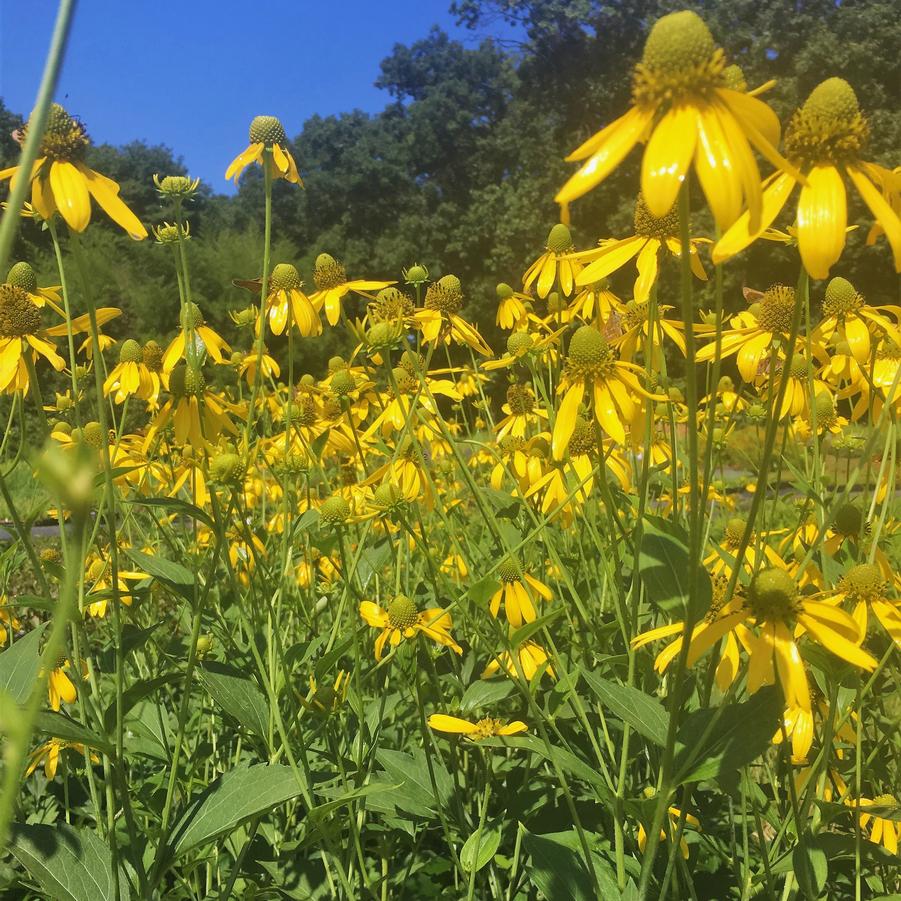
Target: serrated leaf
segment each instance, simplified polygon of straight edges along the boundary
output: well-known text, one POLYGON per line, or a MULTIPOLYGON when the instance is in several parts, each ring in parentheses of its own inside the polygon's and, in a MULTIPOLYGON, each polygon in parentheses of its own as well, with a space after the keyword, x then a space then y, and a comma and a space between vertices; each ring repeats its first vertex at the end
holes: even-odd
POLYGON ((766 686, 757 692, 747 701, 722 708, 706 708, 687 714, 679 728, 674 765, 677 784, 713 779, 727 775, 750 763, 767 750, 778 725, 783 709, 782 693, 774 686, 766 686), (704 737, 715 717, 716 721, 708 737, 704 737))
POLYGON ((198 678, 218 705, 241 725, 261 737, 267 738, 269 725, 269 704, 257 684, 232 667, 216 662, 207 662, 197 669, 198 678))
POLYGON ((479 871, 492 860, 500 844, 501 838, 500 830, 496 827, 487 826, 481 832, 477 831, 473 832, 464 844, 460 853, 460 863, 465 872, 479 871))
POLYGON ((219 837, 230 832, 243 822, 268 811, 295 798, 302 792, 290 766, 260 764, 230 771, 215 781, 190 803, 174 828, 169 843, 169 855, 172 860, 219 837))
POLYGON ((669 720, 668 713, 659 701, 636 688, 606 680, 589 671, 582 669, 582 674, 588 686, 605 707, 609 709, 641 735, 662 747, 665 746, 669 720))
POLYGON ((39 646, 46 624, 41 624, 0 653, 0 690, 4 691, 19 704, 24 704, 28 699, 35 685, 40 669, 40 655, 39 646))
MULTIPOLYGON (((116 894, 111 852, 107 844, 92 831, 76 829, 65 824, 43 825, 14 824, 9 850, 41 888, 46 898, 56 901, 114 901, 116 894)), ((131 896, 128 882, 120 868, 119 883, 119 899, 127 901, 131 896)))

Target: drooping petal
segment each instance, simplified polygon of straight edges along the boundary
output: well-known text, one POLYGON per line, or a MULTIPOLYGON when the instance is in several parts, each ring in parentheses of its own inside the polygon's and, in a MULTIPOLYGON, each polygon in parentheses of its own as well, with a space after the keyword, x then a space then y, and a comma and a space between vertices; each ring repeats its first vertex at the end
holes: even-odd
POLYGON ((896 272, 901 272, 901 219, 885 199, 863 172, 855 167, 850 167, 847 172, 858 191, 878 222, 882 227, 893 252, 894 264, 896 272))
POLYGON ((92 170, 80 162, 77 167, 84 178, 88 190, 107 215, 128 233, 133 239, 140 240, 148 236, 147 230, 137 217, 119 197, 119 186, 113 181, 92 170))
POLYGON ((576 418, 584 393, 584 382, 580 380, 574 383, 567 391, 560 406, 555 420, 552 441, 552 455, 554 460, 562 460, 566 451, 576 425, 576 418))
POLYGON ((647 207, 654 217, 663 218, 672 210, 694 154, 698 132, 697 124, 698 114, 694 106, 674 106, 664 116, 654 129, 643 155, 641 174, 641 188, 647 207))
POLYGON ((799 250, 805 267, 812 278, 823 279, 828 277, 830 268, 838 261, 844 248, 847 222, 847 208, 845 188, 840 174, 834 166, 813 166, 807 177, 808 185, 802 186, 797 213, 799 250))
POLYGON ((583 144, 567 158, 570 162, 589 158, 579 171, 569 179, 555 197, 557 204, 567 204, 588 192, 608 176, 620 163, 643 135, 653 118, 653 109, 644 110, 634 107, 625 114, 583 144))
POLYGON ((742 208, 742 184, 735 169, 728 142, 719 120, 713 109, 708 106, 698 113, 698 137, 695 167, 700 184, 719 228, 724 231, 739 218, 742 208))
POLYGON ((89 223, 91 214, 90 195, 83 175, 74 164, 64 161, 55 161, 51 164, 49 181, 55 204, 66 223, 74 231, 82 233, 89 223))
POLYGON ((428 719, 428 724, 430 728, 445 732, 457 734, 470 734, 476 731, 476 725, 459 718, 442 714, 431 714, 428 719))
POLYGON ((579 287, 594 283, 618 270, 639 253, 649 240, 642 236, 634 236, 614 243, 603 249, 602 253, 580 272, 576 278, 576 283, 579 287))

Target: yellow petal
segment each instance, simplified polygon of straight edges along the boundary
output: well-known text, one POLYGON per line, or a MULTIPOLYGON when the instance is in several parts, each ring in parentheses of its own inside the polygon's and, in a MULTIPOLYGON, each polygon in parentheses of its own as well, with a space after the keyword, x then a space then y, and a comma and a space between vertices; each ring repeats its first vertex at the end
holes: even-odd
POLYGON ((734 223, 741 213, 743 196, 741 180, 736 172, 724 131, 713 108, 708 107, 700 111, 698 118, 698 142, 695 160, 695 168, 702 189, 719 228, 724 231, 734 223))
POLYGON ((619 269, 639 253, 646 243, 648 239, 642 236, 635 236, 612 243, 604 248, 600 256, 582 270, 576 278, 576 285, 583 286, 591 284, 609 275, 619 269))
POLYGON ((584 395, 584 385, 583 381, 578 381, 569 388, 564 396, 555 420, 552 441, 552 454, 554 460, 562 460, 567 449, 569 441, 575 428, 578 409, 584 395))
POLYGON ((760 237, 763 232, 770 227, 787 202, 795 183, 791 177, 783 173, 777 173, 764 188, 762 198, 762 206, 759 227, 755 232, 750 229, 750 213, 746 210, 720 239, 714 247, 712 257, 714 263, 718 264, 744 249, 760 237))
POLYGON ((844 247, 847 222, 847 211, 846 194, 841 176, 835 166, 817 166, 812 168, 807 177, 809 183, 802 187, 797 213, 799 249, 805 268, 814 279, 824 279, 828 277, 831 266, 838 261, 844 247))
POLYGON ((64 220, 73 231, 82 232, 89 224, 91 212, 90 197, 83 175, 74 164, 63 161, 53 161, 50 170, 50 185, 55 203, 64 220))
POLYGON ((501 727, 497 730, 497 734, 501 736, 507 736, 527 731, 528 727, 523 721, 514 721, 501 727))
POLYGON ((893 253, 895 270, 901 273, 901 219, 862 171, 855 168, 849 168, 848 173, 859 193, 884 231, 893 253))
POLYGON ((648 241, 638 256, 637 263, 638 275, 633 288, 634 299, 639 303, 644 303, 648 299, 652 287, 657 278, 658 268, 658 252, 661 244, 655 238, 648 241))
POLYGON ((647 207, 654 217, 663 218, 672 210, 694 154, 698 134, 697 121, 698 117, 697 110, 691 106, 680 106, 671 108, 654 129, 643 156, 641 174, 641 188, 647 207))
POLYGON ((431 714, 428 719, 428 727, 444 732, 460 734, 470 734, 476 730, 476 725, 459 718, 441 714, 431 714))
POLYGON ((642 136, 652 119, 653 110, 642 111, 635 107, 587 141, 570 156, 567 160, 579 160, 590 157, 577 173, 570 178, 556 196, 555 201, 559 204, 567 204, 588 192, 608 176, 619 164, 642 136))
POLYGON ((137 217, 119 197, 119 186, 113 181, 93 171, 80 162, 77 167, 84 178, 89 192, 108 216, 127 232, 133 239, 140 240, 147 237, 147 230, 137 217))

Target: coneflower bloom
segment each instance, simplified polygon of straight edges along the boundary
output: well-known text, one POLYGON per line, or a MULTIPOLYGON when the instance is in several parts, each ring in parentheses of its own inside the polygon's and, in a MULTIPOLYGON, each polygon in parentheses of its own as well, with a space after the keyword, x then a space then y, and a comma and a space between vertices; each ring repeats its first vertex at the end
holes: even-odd
POLYGON ((361 602, 359 612, 364 621, 370 626, 381 630, 375 641, 374 652, 376 661, 381 660, 386 644, 390 644, 392 648, 396 648, 402 640, 414 638, 417 634, 422 634, 441 645, 450 648, 457 654, 462 654, 462 649, 454 640, 450 631, 453 625, 450 614, 442 608, 431 608, 420 612, 413 601, 405 595, 397 595, 391 602, 386 609, 370 601, 361 602))
POLYGON ((505 614, 509 624, 514 628, 518 628, 525 622, 535 621, 537 615, 532 596, 548 601, 552 599, 553 595, 550 588, 524 571, 520 563, 512 558, 507 558, 499 567, 497 572, 502 584, 489 600, 489 609, 493 617, 497 617, 503 600, 505 614))
POLYGON ((285 130, 279 119, 273 116, 257 116, 252 120, 249 130, 250 145, 236 157, 225 172, 225 179, 233 178, 236 184, 245 169, 254 162, 263 163, 265 150, 270 153, 272 177, 281 178, 303 187, 303 183, 298 173, 297 166, 288 148, 285 130))
POLYGON ((199 358, 197 362, 202 364, 202 355, 207 352, 216 363, 223 364, 227 362, 223 355, 231 352, 229 346, 222 337, 207 324, 197 304, 189 302, 180 313, 181 328, 166 350, 163 357, 163 367, 166 372, 170 372, 182 358, 191 362, 187 345, 187 337, 189 332, 193 334, 196 352, 199 358))
POLYGON ((325 309, 326 317, 330 325, 335 326, 340 319, 343 298, 350 292, 354 292, 369 296, 369 292, 379 291, 396 283, 392 281, 356 279, 348 280, 344 266, 328 253, 320 253, 316 258, 313 275, 317 290, 308 298, 317 312, 325 309))
MULTIPOLYGON (((880 181, 878 171, 862 158, 870 128, 860 111, 857 97, 852 87, 841 78, 829 78, 816 87, 792 119, 786 131, 785 148, 787 156, 805 176, 797 207, 797 234, 799 251, 806 270, 815 279, 825 279, 844 249, 847 229, 847 206, 845 178, 850 180, 884 232, 893 252, 896 271, 901 272, 901 219, 873 182, 880 181)), ((794 188, 795 180, 789 172, 777 172, 764 185, 761 216, 753 219, 745 213, 714 246, 713 261, 719 263, 749 246, 770 226, 786 204, 794 188)))
MULTIPOLYGON (((641 303, 647 301, 651 290, 658 277, 660 256, 664 252, 677 259, 681 256, 678 211, 673 207, 662 217, 656 217, 651 214, 643 197, 639 195, 636 205, 634 221, 634 235, 620 240, 613 239, 601 242, 599 247, 577 253, 572 256, 586 267, 576 276, 576 285, 586 286, 605 278, 635 259, 638 273, 633 288, 634 301, 641 303)), ((697 278, 706 281, 707 277, 698 252, 699 245, 709 239, 692 238, 690 242, 690 260, 692 271, 697 278)))
POLYGON ((26 291, 19 287, 7 283, 0 285, 0 391, 5 392, 27 391, 30 383, 29 372, 29 361, 32 365, 38 356, 43 357, 59 372, 65 367, 65 360, 57 353, 53 344, 45 338, 49 332, 42 328, 42 311, 32 301, 26 291))
POLYGON ((727 72, 723 51, 717 48, 706 24, 692 11, 681 11, 661 17, 652 28, 633 78, 633 108, 585 142, 566 159, 585 163, 557 194, 556 201, 565 206, 602 182, 625 158, 637 143, 646 141, 641 170, 641 191, 652 215, 660 219, 670 211, 692 163, 717 224, 723 230, 731 226, 746 205, 756 230, 761 216, 760 174, 751 149, 751 144, 777 168, 791 169, 775 149, 781 133, 777 115, 764 103, 745 91, 731 66, 727 72))
POLYGON ((465 344, 484 356, 492 356, 492 351, 476 329, 459 315, 463 304, 462 287, 459 278, 453 275, 445 275, 427 289, 423 308, 416 311, 412 317, 419 328, 426 343, 447 344, 453 340, 459 343, 465 344))
POLYGON ((428 726, 437 731, 453 734, 459 734, 471 741, 479 741, 487 738, 509 736, 525 732, 529 729, 523 721, 508 722, 505 720, 489 717, 484 718, 474 723, 460 718, 442 714, 431 714, 428 719, 428 726))
POLYGON ((567 225, 560 223, 552 227, 548 235, 545 252, 538 257, 528 268, 523 277, 523 288, 527 291, 534 287, 539 298, 546 299, 556 283, 561 293, 568 298, 573 292, 577 277, 581 269, 581 263, 573 255, 574 247, 570 230, 567 225))
POLYGON ((511 678, 517 678, 520 670, 526 680, 530 682, 540 670, 542 676, 546 673, 553 679, 555 675, 546 650, 537 643, 531 640, 527 640, 515 648, 512 653, 508 651, 503 651, 497 654, 487 665, 482 673, 482 678, 488 678, 501 672, 511 678))
POLYGON ((595 418, 605 433, 622 445, 625 441, 625 426, 635 418, 640 403, 635 396, 652 397, 639 384, 637 374, 644 372, 640 367, 618 360, 616 352, 596 328, 587 325, 578 328, 571 338, 562 380, 559 389, 564 395, 556 416, 552 438, 552 453, 555 460, 562 459, 576 425, 579 409, 587 391, 592 399, 595 418))
MULTIPOLYGON (((27 176, 32 186, 32 207, 42 219, 48 220, 58 211, 69 228, 76 232, 83 232, 90 222, 92 197, 110 218, 125 230, 134 239, 144 239, 148 232, 135 215, 119 197, 120 185, 88 167, 84 161, 85 155, 91 143, 83 124, 57 103, 50 106, 38 156, 27 176)), ((10 178, 14 181, 23 176, 18 165, 0 171, 0 181, 10 178)), ((29 126, 19 131, 24 136, 29 126)))

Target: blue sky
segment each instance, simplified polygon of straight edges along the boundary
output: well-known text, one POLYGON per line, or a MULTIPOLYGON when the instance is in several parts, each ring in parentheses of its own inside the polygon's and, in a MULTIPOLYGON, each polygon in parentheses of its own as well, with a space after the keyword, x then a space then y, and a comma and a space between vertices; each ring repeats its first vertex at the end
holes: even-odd
MULTIPOLYGON (((246 146, 248 121, 257 113, 280 116, 291 135, 314 113, 326 115, 356 108, 376 112, 389 101, 388 94, 373 87, 382 60, 397 42, 407 44, 425 36, 435 23, 469 43, 479 38, 455 25, 448 11, 450 0, 244 0, 80 0, 56 98, 85 122, 94 141, 121 144, 136 139, 166 144, 184 159, 192 175, 200 176, 218 190, 229 189, 222 176, 231 158, 246 146)), ((56 0, 0 0, 0 94, 9 108, 25 115, 33 105, 56 11, 56 0)))

